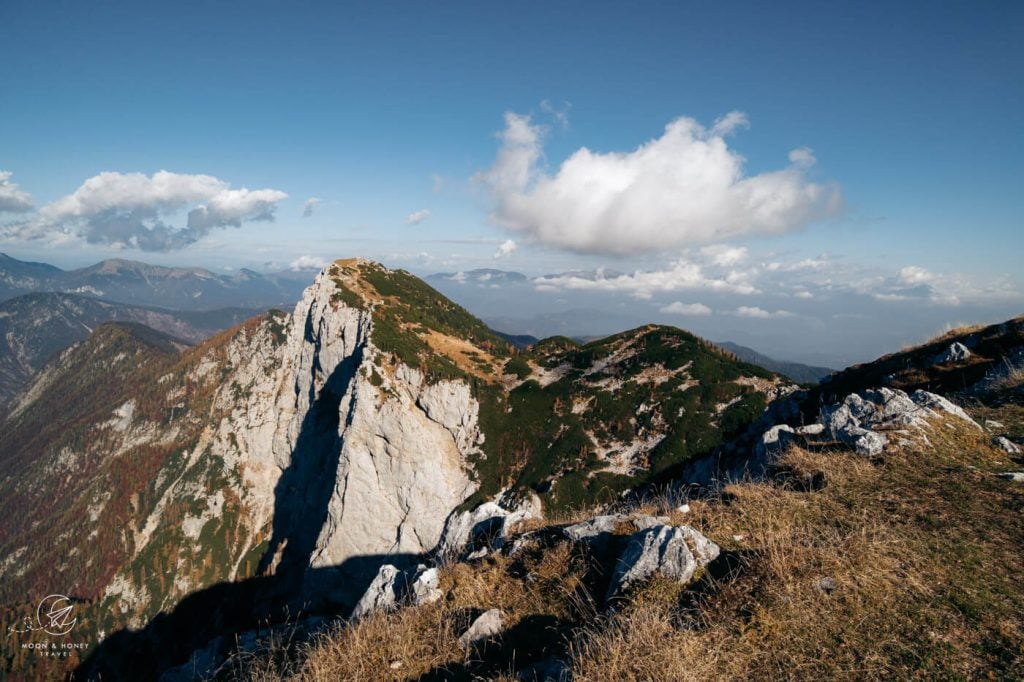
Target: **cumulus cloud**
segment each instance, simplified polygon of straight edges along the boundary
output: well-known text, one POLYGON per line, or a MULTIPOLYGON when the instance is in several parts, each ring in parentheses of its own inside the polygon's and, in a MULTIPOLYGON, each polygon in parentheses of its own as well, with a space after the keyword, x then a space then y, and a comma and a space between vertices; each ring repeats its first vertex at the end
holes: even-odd
POLYGON ((727 245, 717 244, 704 247, 700 249, 700 254, 711 263, 716 266, 729 267, 737 265, 743 262, 747 259, 748 253, 746 247, 732 247, 727 245))
POLYGON ((10 180, 13 174, 11 171, 0 171, 0 212, 6 212, 19 213, 28 211, 33 208, 33 198, 29 193, 19 189, 18 185, 10 180))
POLYGON ((310 197, 303 203, 302 218, 308 218, 312 216, 317 206, 321 203, 321 199, 314 197, 310 197))
POLYGON ((151 251, 166 251, 184 247, 200 239, 215 228, 236 227, 247 221, 273 221, 277 203, 289 196, 282 191, 271 189, 230 189, 228 183, 210 175, 190 175, 160 171, 150 176, 138 173, 105 172, 88 179, 73 193, 45 206, 30 220, 5 226, 5 237, 65 241, 81 238, 88 242, 151 251), (191 206, 184 227, 174 227, 164 220, 191 206))
POLYGON ((756 306, 740 306, 733 313, 740 317, 762 319, 781 318, 792 317, 794 313, 784 310, 777 310, 772 312, 756 306))
POLYGON ((672 262, 666 268, 607 276, 602 269, 591 275, 572 273, 535 278, 533 282, 539 290, 548 291, 564 289, 615 292, 625 293, 640 299, 650 299, 655 293, 699 290, 746 295, 758 293, 758 289, 749 281, 749 274, 741 271, 730 271, 721 275, 709 274, 700 264, 686 258, 681 258, 672 262))
POLYGON ((309 270, 319 270, 323 268, 327 265, 326 261, 320 257, 309 255, 304 255, 292 261, 289 265, 290 269, 294 271, 309 270))
POLYGON ((499 225, 525 233, 545 244, 584 253, 625 254, 660 251, 688 244, 722 241, 744 236, 783 233, 836 213, 842 201, 837 186, 811 183, 806 174, 815 157, 808 148, 791 152, 789 165, 779 170, 748 176, 744 174, 744 159, 727 145, 725 137, 748 124, 740 112, 728 113, 708 129, 691 118, 678 118, 667 125, 662 136, 627 152, 595 152, 584 147, 571 154, 552 175, 541 167, 545 129, 526 116, 506 112, 504 129, 499 135, 500 145, 494 165, 477 176, 489 190, 494 204, 492 217, 499 225))
POLYGON ((427 209, 422 209, 413 212, 408 215, 406 221, 410 225, 416 225, 424 221, 431 215, 431 211, 427 209))
POLYGON ((669 314, 673 314, 685 316, 706 316, 712 314, 712 309, 704 304, 698 303, 687 304, 677 301, 659 308, 659 312, 669 314))
POLYGON ((511 256, 517 248, 517 244, 512 240, 507 240, 500 244, 493 256, 494 259, 499 259, 511 256))

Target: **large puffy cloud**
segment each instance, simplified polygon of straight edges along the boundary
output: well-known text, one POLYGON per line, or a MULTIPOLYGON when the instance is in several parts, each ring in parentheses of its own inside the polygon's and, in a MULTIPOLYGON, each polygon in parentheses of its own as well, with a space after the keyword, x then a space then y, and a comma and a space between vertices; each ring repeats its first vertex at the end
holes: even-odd
POLYGON ((198 240, 215 228, 236 227, 247 221, 272 221, 279 201, 288 197, 287 193, 273 189, 231 189, 227 183, 213 176, 181 174, 160 171, 150 176, 139 173, 104 172, 86 180, 75 192, 43 207, 33 219, 7 226, 5 231, 9 237, 61 240, 81 238, 90 243, 105 244, 151 251, 165 251, 183 247, 198 240), (185 227, 173 227, 165 219, 189 207, 185 227))
POLYGON ((691 118, 680 118, 668 124, 663 135, 629 152, 598 153, 582 147, 565 160, 552 176, 542 169, 544 129, 525 116, 507 112, 495 164, 479 176, 491 192, 494 201, 493 220, 507 228, 525 232, 544 243, 581 253, 623 254, 660 251, 688 244, 726 240, 748 235, 784 233, 837 212, 841 203, 838 187, 809 182, 806 172, 815 162, 812 151, 804 147, 789 153, 790 164, 780 170, 745 177, 742 157, 728 147, 725 137, 748 123, 744 115, 734 111, 720 119, 709 130, 691 118))
POLYGON ((0 171, 0 212, 25 212, 33 209, 33 200, 30 194, 20 189, 16 183, 11 182, 12 171, 0 171))

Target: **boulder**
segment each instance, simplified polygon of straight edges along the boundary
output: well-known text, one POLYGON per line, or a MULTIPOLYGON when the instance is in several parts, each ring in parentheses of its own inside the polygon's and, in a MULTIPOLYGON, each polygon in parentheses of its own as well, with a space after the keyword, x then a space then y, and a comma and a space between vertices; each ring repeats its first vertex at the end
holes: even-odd
POLYGON ((997 436, 992 439, 992 444, 1008 454, 1015 455, 1021 454, 1021 448, 1007 438, 1002 436, 997 436))
POLYGON ((459 645, 466 650, 477 646, 487 640, 500 634, 504 628, 502 614, 499 609, 491 609, 480 615, 458 639, 459 645))
POLYGON ((962 343, 958 342, 954 342, 946 349, 937 355, 932 362, 935 364, 942 364, 954 362, 959 362, 968 359, 972 354, 970 350, 962 343))
POLYGON ((482 550, 500 549, 504 544, 512 525, 527 518, 533 518, 537 513, 532 505, 528 505, 515 511, 506 510, 494 502, 487 502, 470 511, 452 514, 449 518, 436 553, 444 559, 460 558, 468 553, 478 553, 482 550))
POLYGON ((354 608, 350 617, 351 621, 357 621, 375 612, 392 610, 397 607, 399 599, 398 587, 400 572, 394 565, 384 564, 379 569, 377 574, 354 608))
POLYGON ((684 583, 690 582, 698 569, 703 567, 719 556, 720 548, 690 526, 659 525, 633 533, 617 562, 607 594, 608 598, 620 595, 657 574, 684 583))
POLYGON ((409 586, 408 595, 409 602, 414 606, 433 603, 441 599, 443 594, 439 588, 439 573, 436 567, 429 568, 422 567, 409 586))
POLYGON ((918 390, 911 396, 900 390, 882 388, 864 391, 860 394, 851 394, 840 404, 822 408, 821 419, 824 428, 833 438, 850 446, 859 454, 872 457, 881 454, 889 438, 878 431, 883 430, 891 431, 905 427, 922 428, 927 424, 926 420, 943 412, 963 420, 977 428, 982 428, 959 407, 943 397, 923 390, 918 390))

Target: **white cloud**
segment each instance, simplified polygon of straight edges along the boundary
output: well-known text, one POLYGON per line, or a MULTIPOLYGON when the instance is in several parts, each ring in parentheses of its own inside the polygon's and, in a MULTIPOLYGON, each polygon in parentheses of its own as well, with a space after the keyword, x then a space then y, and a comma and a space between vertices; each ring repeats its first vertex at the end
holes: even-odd
POLYGON ((11 171, 0 171, 0 212, 8 212, 17 213, 29 211, 33 208, 33 198, 29 193, 19 189, 18 184, 9 181, 13 174, 11 171))
POLYGON ((916 266, 905 266, 899 272, 899 281, 908 285, 916 285, 924 283, 930 283, 936 281, 936 276, 924 268, 916 266))
POLYGON ((557 107, 553 105, 547 100, 543 100, 540 104, 540 108, 542 112, 550 116, 563 130, 568 128, 569 124, 569 112, 571 109, 571 104, 568 102, 563 102, 561 106, 557 107))
POLYGON ((777 310, 772 312, 756 306, 740 306, 733 313, 740 317, 761 319, 780 318, 792 317, 793 313, 783 310, 777 310))
POLYGON ((104 172, 87 179, 75 192, 41 208, 35 217, 26 221, 5 226, 5 234, 8 238, 39 239, 62 242, 84 238, 85 242, 152 251, 165 251, 183 247, 200 239, 215 228, 238 227, 245 221, 273 221, 277 203, 289 196, 282 191, 271 189, 230 189, 228 183, 210 175, 190 175, 160 171, 150 176, 139 173, 104 172), (193 205, 187 214, 186 227, 174 227, 163 220, 193 205))
POLYGON ((442 192, 445 185, 445 181, 442 175, 436 173, 431 174, 432 191, 434 194, 438 194, 442 192))
POLYGON ((327 264, 323 258, 310 255, 304 255, 292 261, 289 265, 290 269, 294 271, 309 270, 315 269, 318 270, 323 269, 327 264))
POLYGON ((716 266, 729 267, 737 265, 743 262, 747 259, 748 253, 746 247, 732 247, 722 244, 716 244, 701 248, 700 253, 703 257, 716 266))
POLYGON ((807 147, 800 147, 789 152, 788 157, 791 163, 800 168, 809 168, 817 163, 813 150, 807 147))
POLYGON ((709 131, 691 118, 680 118, 668 124, 663 135, 628 152, 595 152, 583 147, 566 159, 552 176, 542 168, 544 127, 532 124, 529 117, 507 112, 495 164, 477 177, 489 188, 494 202, 493 219, 506 228, 521 231, 546 244, 586 253, 624 254, 661 251, 687 244, 727 240, 747 235, 784 233, 837 212, 841 202, 838 187, 810 182, 805 173, 813 157, 808 150, 795 150, 791 164, 780 170, 745 177, 742 157, 728 147, 724 137, 747 124, 745 116, 735 111, 718 120, 709 131))
POLYGON ((591 276, 570 273, 533 279, 535 286, 541 290, 557 290, 561 289, 601 291, 626 293, 640 299, 650 299, 654 293, 699 290, 747 295, 758 293, 758 289, 751 284, 746 273, 733 271, 721 277, 706 274, 701 265, 682 257, 663 269, 608 276, 601 269, 591 276))
POLYGON ((308 218, 312 216, 317 206, 321 203, 321 199, 314 197, 310 197, 303 203, 302 218, 308 218))
POLYGON ((712 314, 712 309, 704 304, 698 303, 687 304, 677 301, 659 308, 659 312, 686 316, 706 316, 712 314))
POLYGON ((517 248, 517 244, 512 240, 507 240, 500 244, 493 256, 494 259, 499 259, 511 256, 517 248))
POLYGON ((421 209, 409 214, 406 220, 407 224, 412 225, 416 225, 422 222, 431 215, 431 211, 427 209, 421 209))

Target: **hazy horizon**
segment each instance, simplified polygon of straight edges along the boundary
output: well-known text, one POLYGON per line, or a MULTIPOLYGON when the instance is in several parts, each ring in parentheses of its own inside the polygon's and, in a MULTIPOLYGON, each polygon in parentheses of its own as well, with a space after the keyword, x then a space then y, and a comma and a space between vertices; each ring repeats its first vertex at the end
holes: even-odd
POLYGON ((840 8, 800 2, 769 8, 750 2, 721 7, 658 4, 641 13, 615 4, 565 4, 519 8, 464 4, 347 8, 317 3, 298 8, 262 3, 145 7, 121 1, 97 5, 9 2, 0 7, 5 71, 0 77, 0 252, 71 269, 114 256, 163 265, 304 272, 334 258, 359 255, 425 275, 491 267, 525 274, 527 282, 454 282, 444 291, 487 320, 506 321, 512 333, 561 328, 586 336, 653 321, 684 327, 711 339, 735 341, 779 358, 834 366, 872 358, 960 323, 1000 321, 1024 312, 1024 281, 1019 265, 1022 214, 1024 65, 1017 55, 1024 9, 1017 3, 861 5, 840 8))

